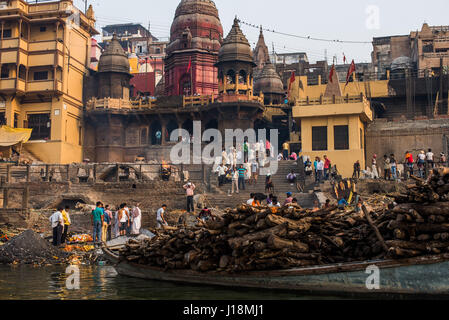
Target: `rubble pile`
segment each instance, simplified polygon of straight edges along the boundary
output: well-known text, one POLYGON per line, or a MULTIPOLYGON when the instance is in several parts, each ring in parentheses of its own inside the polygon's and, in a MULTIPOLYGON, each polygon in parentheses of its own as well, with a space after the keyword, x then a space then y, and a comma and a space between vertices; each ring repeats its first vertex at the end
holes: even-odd
POLYGON ((403 194, 393 194, 391 198, 385 197, 381 204, 377 198, 366 200, 362 210, 349 209, 343 210, 333 207, 315 212, 293 205, 277 209, 265 207, 257 208, 241 205, 234 209, 228 209, 220 219, 206 222, 201 226, 156 232, 156 237, 140 241, 130 240, 120 254, 121 259, 134 263, 150 265, 168 269, 190 269, 203 272, 212 271, 239 272, 255 270, 285 269, 306 266, 390 258, 401 258, 449 252, 449 202, 445 202, 449 191, 449 169, 434 171, 432 177, 427 181, 415 177, 416 184, 408 187, 408 192, 403 194))
POLYGON ((53 246, 47 241, 31 230, 27 230, 13 238, 0 247, 0 263, 5 264, 12 264, 16 263, 27 264, 51 264, 62 263, 68 256, 67 254, 62 252, 53 246))

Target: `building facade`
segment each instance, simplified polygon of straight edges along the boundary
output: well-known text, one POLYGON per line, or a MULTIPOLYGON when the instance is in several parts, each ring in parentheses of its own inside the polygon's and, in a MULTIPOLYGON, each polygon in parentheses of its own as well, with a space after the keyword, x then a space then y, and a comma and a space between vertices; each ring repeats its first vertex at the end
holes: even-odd
POLYGON ((83 102, 83 79, 91 62, 91 37, 98 33, 95 29, 95 20, 92 7, 84 14, 74 7, 72 0, 65 0, 50 2, 27 2, 20 0, 6 1, 0 10, 1 37, 0 42, 0 65, 1 69, 0 90, 0 116, 8 126, 18 128, 33 128, 31 140, 24 147, 42 161, 53 163, 68 163, 82 160, 83 102))

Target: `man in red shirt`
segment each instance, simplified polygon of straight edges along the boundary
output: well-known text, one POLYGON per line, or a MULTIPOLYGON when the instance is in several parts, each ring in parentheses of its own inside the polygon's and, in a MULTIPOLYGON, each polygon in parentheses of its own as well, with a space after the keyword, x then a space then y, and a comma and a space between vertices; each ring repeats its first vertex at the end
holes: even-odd
POLYGON ((413 156, 411 152, 407 151, 405 157, 407 168, 409 169, 410 175, 413 175, 413 165, 414 161, 413 160, 413 156))
POLYGON ((331 162, 325 154, 324 156, 324 170, 325 180, 329 180, 329 175, 331 166, 331 162))

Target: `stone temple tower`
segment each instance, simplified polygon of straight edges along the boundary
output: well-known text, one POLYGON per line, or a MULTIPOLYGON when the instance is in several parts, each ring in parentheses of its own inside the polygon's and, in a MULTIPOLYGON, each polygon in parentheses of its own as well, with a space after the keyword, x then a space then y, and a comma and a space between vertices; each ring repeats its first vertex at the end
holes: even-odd
POLYGON ((166 49, 167 53, 167 57, 165 60, 165 94, 169 96, 178 95, 209 95, 216 94, 218 89, 217 76, 217 69, 214 65, 218 60, 218 52, 221 46, 223 35, 223 30, 215 3, 210 0, 182 0, 178 6, 175 15, 171 28, 170 37, 170 42, 166 49), (189 63, 191 67, 189 70, 189 63))
POLYGON ((130 80, 132 76, 130 73, 130 67, 128 58, 116 35, 114 34, 112 41, 100 57, 98 68, 98 91, 97 98, 106 98, 123 99, 128 100, 130 95, 130 80))

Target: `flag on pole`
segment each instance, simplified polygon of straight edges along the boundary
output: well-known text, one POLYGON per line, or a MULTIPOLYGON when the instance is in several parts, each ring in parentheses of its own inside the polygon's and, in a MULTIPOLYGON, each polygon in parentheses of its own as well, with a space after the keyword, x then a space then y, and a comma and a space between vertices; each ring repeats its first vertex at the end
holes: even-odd
POLYGON ((296 79, 295 72, 294 70, 291 76, 289 81, 288 92, 288 96, 290 96, 290 92, 292 84, 294 83, 296 79))
POLYGON ((345 54, 343 52, 343 61, 345 65, 347 61, 345 54))
POLYGON ((353 73, 356 71, 356 68, 354 60, 352 60, 346 79, 346 83, 345 87, 347 86, 353 73))
POLYGON ((188 69, 187 67, 187 73, 190 71, 191 67, 191 56, 189 59, 188 69))
POLYGON ((329 78, 329 82, 331 83, 333 82, 333 78, 335 71, 335 64, 333 64, 330 71, 329 78))

